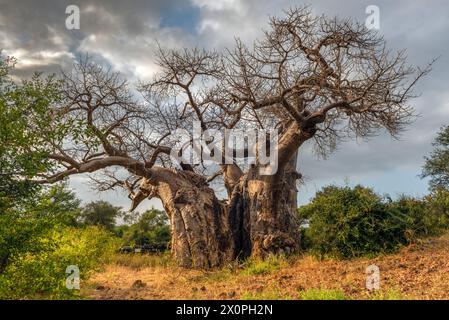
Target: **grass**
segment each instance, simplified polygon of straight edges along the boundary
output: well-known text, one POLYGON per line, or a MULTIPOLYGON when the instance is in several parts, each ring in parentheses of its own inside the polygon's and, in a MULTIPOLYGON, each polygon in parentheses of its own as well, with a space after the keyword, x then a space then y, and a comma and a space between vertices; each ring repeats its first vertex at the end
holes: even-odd
POLYGON ((241 272, 243 275, 247 275, 251 276, 256 275, 263 275, 271 273, 278 270, 282 267, 286 266, 288 263, 284 257, 280 256, 275 256, 273 255, 268 257, 268 258, 264 260, 258 259, 250 259, 247 264, 241 272))
POLYGON ((347 300, 349 299, 342 290, 334 289, 308 289, 310 290, 299 291, 299 296, 301 300, 347 300))
POLYGON ((240 299, 243 300, 292 300, 293 298, 289 295, 283 292, 278 289, 274 290, 269 290, 258 292, 245 292, 241 295, 240 299))
POLYGON ((362 257, 348 260, 325 259, 319 260, 309 254, 305 254, 287 258, 280 256, 272 256, 263 261, 259 259, 250 259, 242 265, 242 261, 231 264, 225 268, 207 271, 177 267, 168 254, 156 255, 114 255, 111 262, 91 277, 88 281, 95 284, 94 289, 85 292, 87 297, 101 299, 269 299, 339 300, 348 299, 375 300, 429 299, 449 299, 449 281, 447 256, 449 255, 449 234, 442 237, 434 238, 402 248, 398 253, 387 255, 380 255, 375 258, 362 257), (381 272, 381 289, 373 292, 368 291, 365 286, 366 276, 365 272, 367 265, 377 264, 381 272), (140 290, 133 289, 132 285, 137 280, 141 280, 148 285, 140 290), (96 286, 105 286, 108 290, 95 290, 96 286))
POLYGON ((166 267, 174 265, 174 263, 171 257, 169 252, 158 254, 121 254, 119 253, 115 254, 108 259, 107 263, 131 268, 137 270, 150 267, 166 267))
POLYGON ((399 290, 395 289, 389 289, 387 290, 382 290, 376 291, 371 295, 370 299, 373 300, 403 300, 407 299, 405 297, 399 290))
POLYGON ((221 282, 229 280, 231 277, 236 276, 235 271, 234 273, 231 269, 225 268, 223 269, 214 271, 206 272, 204 274, 197 276, 194 280, 198 281, 199 282, 203 281, 214 282, 221 282))

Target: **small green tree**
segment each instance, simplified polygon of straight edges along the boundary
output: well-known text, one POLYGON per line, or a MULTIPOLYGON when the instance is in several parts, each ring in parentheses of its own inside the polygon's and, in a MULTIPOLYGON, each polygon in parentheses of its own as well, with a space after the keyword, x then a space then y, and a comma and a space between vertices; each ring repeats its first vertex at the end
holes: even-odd
POLYGON ((163 211, 152 208, 152 209, 146 211, 139 216, 138 220, 125 231, 123 235, 124 242, 127 244, 134 244, 139 245, 155 243, 168 243, 170 240, 170 228, 168 222, 167 214, 163 211))
POLYGON ((437 228, 443 231, 449 229, 449 190, 442 188, 436 188, 428 195, 424 199, 426 203, 426 211, 427 215, 431 216, 436 222, 437 228))
POLYGON ((56 120, 59 116, 53 112, 53 106, 61 101, 60 96, 60 82, 55 80, 52 76, 44 78, 39 74, 35 74, 31 79, 18 83, 14 82, 10 76, 15 64, 15 59, 3 56, 0 51, 0 221, 0 274, 4 271, 13 258, 24 252, 35 251, 39 249, 36 239, 48 230, 56 220, 49 211, 49 207, 42 202, 45 197, 49 200, 54 197, 50 195, 37 184, 28 180, 43 169, 50 170, 56 165, 48 159, 52 144, 63 136, 63 126, 56 125, 49 129, 50 119, 56 120), (49 133, 48 137, 43 137, 42 132, 49 133))
POLYGON ((11 201, 4 203, 2 211, 0 213, 0 274, 4 271, 10 262, 19 256, 29 252, 45 251, 51 247, 50 243, 43 244, 39 239, 56 226, 74 225, 75 218, 79 211, 79 201, 72 192, 65 189, 65 185, 55 185, 49 188, 45 188, 35 192, 34 194, 11 201))
POLYGON ((113 230, 116 224, 116 218, 117 218, 123 215, 123 213, 120 207, 116 207, 109 203, 105 201, 97 201, 86 204, 83 208, 79 217, 80 222, 85 225, 90 225, 101 226, 108 230, 113 230))
POLYGON ((54 107, 62 102, 60 92, 62 83, 51 76, 45 78, 37 72, 30 80, 25 80, 20 83, 14 82, 9 75, 15 64, 15 59, 1 56, 0 51, 0 177, 0 197, 5 198, 22 196, 35 189, 35 185, 26 179, 34 177, 42 170, 52 170, 57 169, 57 165, 48 158, 53 149, 55 144, 62 140, 67 126, 58 120, 59 116, 54 107), (50 128, 48 123, 54 123, 50 128))
POLYGON ((437 136, 432 144, 434 148, 429 157, 425 157, 425 164, 424 164, 421 176, 423 178, 430 177, 430 185, 432 189, 439 188, 444 188, 449 189, 449 126, 441 128, 437 136))

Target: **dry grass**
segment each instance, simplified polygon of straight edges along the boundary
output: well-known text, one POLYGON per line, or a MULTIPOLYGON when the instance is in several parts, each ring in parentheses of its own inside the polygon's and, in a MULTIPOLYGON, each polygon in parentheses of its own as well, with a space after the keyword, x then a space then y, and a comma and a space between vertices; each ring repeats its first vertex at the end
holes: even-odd
POLYGON ((170 262, 149 256, 140 256, 136 258, 129 256, 117 258, 105 267, 103 271, 96 274, 85 284, 82 293, 92 299, 449 299, 449 235, 438 238, 425 240, 418 244, 403 248, 399 253, 375 258, 363 258, 344 261, 334 260, 320 261, 308 255, 289 259, 273 258, 267 262, 250 261, 244 267, 235 265, 221 270, 212 271, 188 270, 173 266, 170 262), (365 287, 365 268, 372 264, 379 266, 381 274, 381 289, 370 293, 365 287))
POLYGON ((114 265, 128 267, 132 269, 139 270, 146 268, 155 267, 169 267, 173 265, 173 262, 171 258, 169 253, 163 253, 161 254, 148 255, 146 254, 117 254, 109 258, 108 263, 114 265))

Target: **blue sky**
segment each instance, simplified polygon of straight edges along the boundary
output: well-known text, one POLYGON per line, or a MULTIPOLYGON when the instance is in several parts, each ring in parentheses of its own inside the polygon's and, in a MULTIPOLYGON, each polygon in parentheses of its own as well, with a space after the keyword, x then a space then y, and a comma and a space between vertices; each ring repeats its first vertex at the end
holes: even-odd
POLYGON ((198 24, 200 20, 201 11, 199 7, 191 5, 188 1, 178 6, 173 6, 169 8, 165 11, 161 13, 160 28, 179 28, 188 33, 195 35, 197 32, 198 24))

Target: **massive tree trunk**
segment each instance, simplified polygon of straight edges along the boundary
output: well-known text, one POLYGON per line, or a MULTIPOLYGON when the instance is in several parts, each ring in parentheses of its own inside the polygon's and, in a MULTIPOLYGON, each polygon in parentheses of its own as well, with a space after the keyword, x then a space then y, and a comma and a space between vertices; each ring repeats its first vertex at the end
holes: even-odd
POLYGON ((157 177, 159 182, 155 185, 151 185, 145 182, 141 185, 141 190, 148 196, 156 196, 161 199, 163 206, 170 219, 172 235, 171 248, 173 256, 180 266, 208 269, 221 266, 235 258, 232 234, 230 226, 229 212, 225 203, 217 199, 212 189, 208 187, 203 177, 188 171, 179 171, 168 169, 160 169, 157 177))
POLYGON ((294 156, 286 167, 273 176, 260 175, 257 167, 251 168, 248 173, 242 176, 234 188, 230 198, 228 209, 228 216, 230 220, 235 258, 246 258, 250 256, 264 257, 271 253, 276 254, 284 253, 289 254, 299 249, 300 241, 299 225, 296 214, 297 202, 297 195, 296 182, 300 176, 296 171, 296 158, 294 156))
POLYGON ((292 123, 286 129, 279 140, 278 149, 278 171, 272 175, 262 175, 258 166, 254 166, 244 175, 229 169, 224 172, 225 183, 228 190, 233 190, 230 194, 229 216, 231 229, 233 233, 234 251, 237 257, 245 258, 249 256, 257 256, 264 257, 271 253, 276 254, 284 253, 288 254, 298 251, 300 247, 300 228, 297 216, 297 191, 296 184, 301 175, 296 171, 298 147, 311 136, 299 130, 297 123, 292 123), (236 175, 239 179, 237 183, 236 175))
POLYGON ((295 183, 297 178, 296 171, 287 169, 275 176, 260 176, 255 169, 235 180, 235 174, 230 180, 234 179, 232 186, 233 191, 228 202, 221 201, 217 199, 214 192, 205 182, 203 177, 187 171, 179 171, 162 168, 159 172, 158 183, 153 185, 144 180, 140 188, 142 197, 155 196, 160 198, 170 219, 172 235, 171 248, 173 256, 180 266, 206 269, 223 266, 235 259, 243 259, 253 255, 264 256, 269 253, 291 253, 299 248, 299 234, 295 216, 296 208, 296 190, 295 183))
POLYGON ((247 214, 249 217, 249 225, 251 244, 251 255, 263 257, 271 253, 276 254, 297 252, 300 247, 300 238, 299 225, 296 212, 297 206, 297 193, 296 182, 299 176, 292 164, 287 167, 282 169, 274 176, 260 176, 256 170, 251 170, 248 174, 244 192, 247 203, 247 214))
POLYGON ((203 176, 187 171, 160 168, 154 171, 152 184, 146 181, 140 186, 143 196, 156 196, 160 198, 170 219, 172 231, 172 252, 174 257, 181 266, 207 269, 222 266, 235 259, 256 256, 264 257, 271 253, 277 254, 282 253, 289 254, 298 250, 300 246, 299 224, 296 216, 297 198, 296 180, 301 176, 296 172, 296 162, 298 146, 305 140, 299 133, 296 126, 291 126, 279 141, 279 169, 274 175, 261 175, 259 167, 254 165, 245 175, 236 165, 222 165, 223 176, 228 193, 228 201, 219 201, 203 176))

